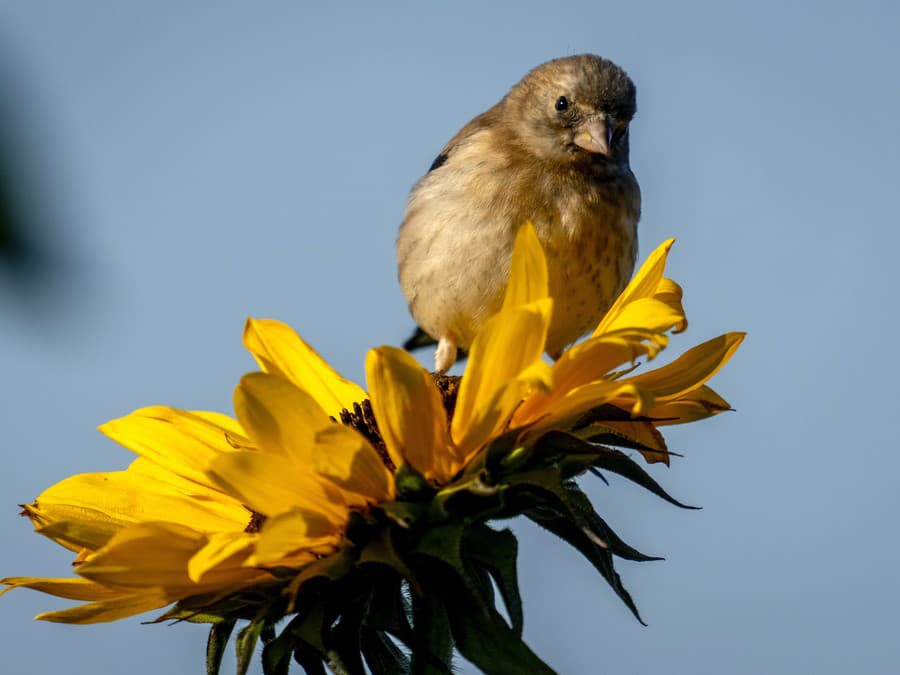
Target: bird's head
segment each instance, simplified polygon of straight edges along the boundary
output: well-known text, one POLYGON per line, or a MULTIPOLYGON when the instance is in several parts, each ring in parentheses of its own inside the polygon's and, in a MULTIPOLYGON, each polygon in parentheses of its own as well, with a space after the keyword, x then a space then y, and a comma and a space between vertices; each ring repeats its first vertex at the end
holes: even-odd
POLYGON ((628 126, 636 111, 636 88, 626 72, 610 61, 590 53, 553 60, 536 67, 511 89, 504 102, 509 122, 522 143, 530 152, 544 160, 571 163, 597 162, 628 165, 628 126))

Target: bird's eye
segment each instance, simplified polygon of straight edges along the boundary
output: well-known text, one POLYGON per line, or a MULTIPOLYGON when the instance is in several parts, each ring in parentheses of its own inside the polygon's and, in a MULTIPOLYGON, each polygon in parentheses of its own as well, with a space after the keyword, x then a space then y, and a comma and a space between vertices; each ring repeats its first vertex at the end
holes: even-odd
POLYGON ((555 106, 556 110, 561 112, 567 110, 569 106, 569 102, 566 96, 560 96, 556 101, 555 106))

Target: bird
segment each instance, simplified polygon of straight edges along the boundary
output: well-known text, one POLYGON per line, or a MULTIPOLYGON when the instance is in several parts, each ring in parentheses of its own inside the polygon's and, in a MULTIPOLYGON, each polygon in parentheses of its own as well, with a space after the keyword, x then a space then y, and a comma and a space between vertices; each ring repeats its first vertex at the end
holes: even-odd
POLYGON ((446 373, 461 351, 469 347, 480 329, 502 306, 516 231, 527 221, 532 221, 547 258, 550 294, 554 302, 545 351, 554 359, 597 323, 631 278, 637 254, 637 229, 641 206, 640 187, 629 165, 629 125, 636 112, 636 87, 625 71, 610 60, 588 53, 553 59, 532 69, 495 105, 472 119, 445 145, 429 169, 412 187, 396 241, 399 282, 420 331, 436 341, 435 372, 446 373))

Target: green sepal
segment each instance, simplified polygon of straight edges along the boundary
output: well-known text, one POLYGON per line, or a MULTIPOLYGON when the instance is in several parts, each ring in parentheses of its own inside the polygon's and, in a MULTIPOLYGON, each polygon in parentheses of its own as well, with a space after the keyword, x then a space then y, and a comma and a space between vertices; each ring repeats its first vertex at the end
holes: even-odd
POLYGON ((409 597, 404 593, 402 581, 398 578, 392 580, 387 579, 374 585, 371 599, 364 624, 369 628, 382 632, 388 633, 399 640, 411 649, 414 637, 409 621, 411 611, 409 597))
POLYGON ((381 503, 376 509, 380 511, 392 521, 402 528, 406 529, 410 528, 423 517, 427 510, 427 505, 400 501, 381 503))
POLYGON ((564 477, 569 478, 582 472, 591 466, 615 473, 635 483, 668 502, 681 508, 690 509, 699 508, 684 504, 673 498, 639 465, 621 451, 588 442, 564 432, 550 431, 542 436, 535 445, 555 453, 564 458, 561 462, 561 470, 564 477), (571 467, 575 467, 574 473, 571 467))
POLYGON ((409 567, 398 553, 394 544, 391 527, 383 526, 378 528, 362 549, 356 562, 357 566, 368 564, 375 564, 389 567, 413 586, 414 590, 418 588, 418 583, 409 567))
POLYGON ((410 675, 452 675, 452 656, 454 644, 446 611, 443 605, 432 591, 420 595, 412 594, 413 641, 411 654, 410 675))
POLYGON ((293 656, 295 661, 303 668, 306 675, 327 675, 325 667, 323 663, 321 653, 306 643, 300 642, 295 643, 293 656))
POLYGON ((397 470, 394 475, 394 481, 398 499, 424 502, 433 494, 434 490, 422 474, 421 474, 405 461, 397 470))
MULTIPOLYGON (((294 646, 289 623, 279 636, 267 640, 267 631, 263 631, 264 646, 262 652, 262 665, 264 675, 288 675, 294 646)), ((274 630, 274 626, 267 624, 265 628, 274 630)))
POLYGON ((252 621, 243 629, 239 632, 236 638, 235 643, 237 658, 237 675, 245 675, 249 667, 260 635, 265 624, 265 619, 260 618, 252 621))
POLYGON ((461 541, 465 527, 464 523, 456 521, 448 521, 448 522, 431 525, 421 535, 411 552, 429 556, 445 562, 455 568, 462 571, 463 567, 461 555, 461 541))
POLYGON ((567 504, 572 508, 578 508, 581 519, 588 521, 592 532, 596 533, 606 544, 608 549, 615 555, 621 558, 641 562, 657 561, 665 559, 657 556, 648 556, 635 549, 622 540, 614 530, 594 510, 587 496, 573 483, 567 483, 563 486, 568 496, 567 504))
POLYGON ((608 549, 598 545, 583 529, 572 522, 568 517, 552 515, 548 510, 536 510, 525 514, 533 521, 546 529, 571 545, 585 557, 603 577, 618 596, 642 625, 646 625, 629 593, 624 587, 618 574, 615 570, 612 555, 608 549))
POLYGON ((516 538, 509 529, 495 530, 483 524, 469 528, 463 539, 463 556, 467 561, 484 569, 496 583, 511 621, 513 631, 521 637, 524 624, 524 616, 517 576, 517 561, 518 543, 516 538))
POLYGON ((375 675, 408 675, 410 671, 410 658, 401 650, 381 631, 363 627, 360 640, 362 652, 370 671, 375 675))
POLYGON ((450 565, 436 562, 428 566, 428 586, 432 594, 439 598, 446 610, 455 646, 462 655, 488 675, 518 675, 525 672, 531 675, 553 675, 554 671, 535 654, 527 645, 509 626, 497 610, 487 603, 468 580, 450 565))
POLYGON ((353 567, 355 560, 355 551, 350 545, 338 552, 309 564, 291 581, 290 588, 299 593, 306 584, 315 579, 324 579, 335 581, 346 575, 353 567))
POLYGON ((207 675, 218 675, 227 643, 234 628, 237 620, 232 618, 227 618, 215 623, 210 629, 207 643, 206 656, 206 669, 207 675))

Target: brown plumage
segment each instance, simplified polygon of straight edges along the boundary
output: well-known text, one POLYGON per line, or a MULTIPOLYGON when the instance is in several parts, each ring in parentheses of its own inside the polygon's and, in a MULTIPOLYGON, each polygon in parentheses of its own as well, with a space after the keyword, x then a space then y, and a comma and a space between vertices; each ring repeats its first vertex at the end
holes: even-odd
POLYGON ((623 70, 609 61, 593 55, 580 55, 549 61, 528 73, 500 102, 468 123, 449 141, 428 172, 412 189, 397 241, 400 282, 414 317, 424 331, 439 341, 434 364, 441 373, 453 364, 458 347, 468 347, 484 321, 499 309, 508 276, 512 246, 518 227, 527 220, 533 221, 548 258, 550 290, 555 302, 546 351, 554 357, 596 323, 630 278, 635 262, 641 193, 628 161, 628 124, 636 111, 635 87, 623 70))

